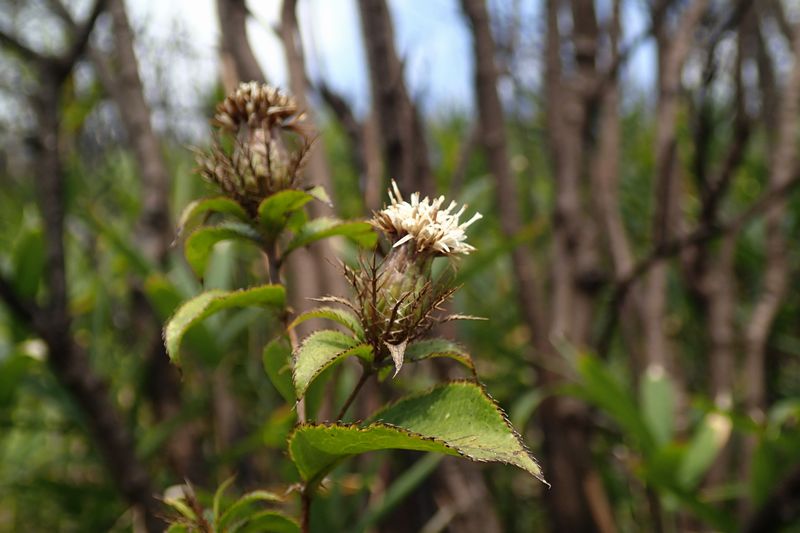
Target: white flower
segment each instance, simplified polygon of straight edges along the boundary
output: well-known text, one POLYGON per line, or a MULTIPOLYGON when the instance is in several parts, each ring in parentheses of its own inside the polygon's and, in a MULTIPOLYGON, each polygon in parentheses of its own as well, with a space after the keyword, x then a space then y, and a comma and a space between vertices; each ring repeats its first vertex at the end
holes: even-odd
POLYGON ((457 205, 454 201, 446 208, 442 208, 445 200, 443 195, 433 200, 426 197, 421 200, 419 193, 413 193, 410 198, 410 202, 404 201, 394 179, 389 194, 391 204, 375 214, 372 221, 373 225, 388 235, 397 238, 394 247, 398 247, 405 243, 413 240, 416 252, 421 253, 428 251, 443 255, 468 254, 476 248, 466 243, 465 229, 483 216, 479 212, 466 222, 459 223, 460 216, 464 213, 466 206, 455 212, 457 205))

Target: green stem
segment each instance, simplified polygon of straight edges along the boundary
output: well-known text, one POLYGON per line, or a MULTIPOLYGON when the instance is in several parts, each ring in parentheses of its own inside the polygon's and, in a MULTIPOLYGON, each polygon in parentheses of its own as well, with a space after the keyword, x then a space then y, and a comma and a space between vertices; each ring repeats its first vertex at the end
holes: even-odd
POLYGON ((361 389, 373 372, 365 367, 360 378, 353 390, 350 394, 345 402, 336 418, 338 420, 342 419, 360 391, 361 389))

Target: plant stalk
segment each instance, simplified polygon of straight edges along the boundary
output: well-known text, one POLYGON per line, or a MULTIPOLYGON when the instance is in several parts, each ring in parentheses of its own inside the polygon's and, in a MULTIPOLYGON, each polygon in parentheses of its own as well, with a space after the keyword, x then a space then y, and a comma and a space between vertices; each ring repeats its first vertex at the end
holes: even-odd
POLYGON ((302 491, 301 498, 301 529, 302 533, 310 533, 310 514, 311 498, 308 492, 308 487, 304 487, 302 491))
POLYGON ((340 420, 342 419, 360 391, 368 379, 373 373, 373 372, 365 367, 360 378, 353 390, 348 397, 345 402, 337 416, 335 420, 340 420))

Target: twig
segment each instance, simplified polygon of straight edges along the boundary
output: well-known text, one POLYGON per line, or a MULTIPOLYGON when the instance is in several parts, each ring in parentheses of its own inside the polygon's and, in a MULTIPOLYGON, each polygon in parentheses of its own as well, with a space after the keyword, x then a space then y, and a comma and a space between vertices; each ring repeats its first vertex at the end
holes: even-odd
POLYGON ((615 328, 618 322, 618 310, 623 303, 631 286, 650 270, 659 261, 676 255, 689 247, 699 245, 724 235, 739 232, 755 218, 766 210, 775 202, 780 200, 800 184, 800 171, 792 179, 764 193, 758 200, 742 213, 726 222, 714 225, 702 225, 686 235, 667 241, 651 250, 649 254, 639 261, 629 273, 615 283, 610 302, 610 311, 596 343, 598 355, 605 356, 608 352, 615 328))

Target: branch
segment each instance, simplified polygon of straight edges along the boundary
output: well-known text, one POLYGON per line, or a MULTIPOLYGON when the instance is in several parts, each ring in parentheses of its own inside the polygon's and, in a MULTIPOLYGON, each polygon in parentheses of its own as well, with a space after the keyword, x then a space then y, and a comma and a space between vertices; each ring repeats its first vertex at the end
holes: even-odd
POLYGON ((631 286, 650 270, 659 261, 675 256, 689 247, 700 245, 725 235, 739 232, 754 219, 771 207, 774 203, 783 199, 789 193, 800 184, 800 171, 789 180, 767 191, 744 212, 724 223, 708 225, 702 225, 684 236, 666 241, 652 249, 649 254, 639 261, 627 275, 616 281, 612 293, 609 313, 599 336, 597 344, 597 351, 600 356, 605 356, 608 352, 615 328, 618 322, 618 310, 624 302, 631 286))
POLYGON ((73 43, 66 53, 59 59, 62 68, 68 72, 83 53, 87 47, 90 36, 97 20, 100 15, 106 8, 107 0, 96 0, 94 5, 87 19, 80 25, 75 27, 75 32, 73 36, 73 43))
POLYGON ((39 64, 47 62, 49 58, 35 51, 23 44, 17 39, 0 29, 0 45, 4 46, 20 56, 24 59, 33 63, 39 63, 39 64))

